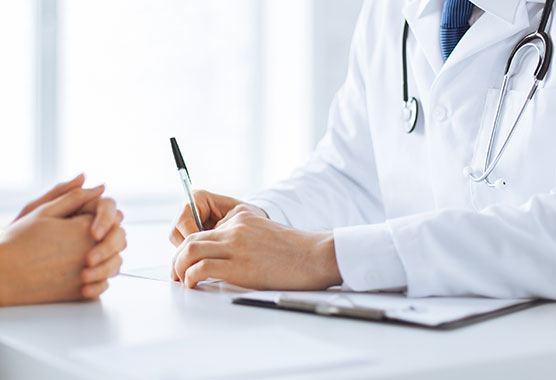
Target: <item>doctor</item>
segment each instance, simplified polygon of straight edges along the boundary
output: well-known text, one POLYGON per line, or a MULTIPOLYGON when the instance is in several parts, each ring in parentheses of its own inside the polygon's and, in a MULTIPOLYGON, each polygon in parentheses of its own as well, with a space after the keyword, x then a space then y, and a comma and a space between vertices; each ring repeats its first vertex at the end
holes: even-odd
MULTIPOLYGON (((519 40, 538 29, 543 9, 553 1, 529 0, 368 0, 362 8, 352 44, 348 74, 331 107, 328 131, 309 162, 288 180, 255 196, 248 203, 202 191, 195 194, 205 231, 198 233, 189 208, 185 208, 170 237, 177 248, 172 276, 192 287, 207 277, 218 277, 240 286, 263 289, 319 289, 342 284, 354 290, 405 289, 410 297, 468 295, 499 297, 542 297, 556 299, 556 113, 556 70, 549 67, 520 117, 519 113, 531 90, 539 49, 543 59, 552 59, 552 51, 537 38, 516 54, 499 117, 495 117, 507 61, 519 40), (518 122, 505 147, 504 142, 518 118, 518 122)), ((556 36, 552 12, 544 28, 549 36, 556 36)))

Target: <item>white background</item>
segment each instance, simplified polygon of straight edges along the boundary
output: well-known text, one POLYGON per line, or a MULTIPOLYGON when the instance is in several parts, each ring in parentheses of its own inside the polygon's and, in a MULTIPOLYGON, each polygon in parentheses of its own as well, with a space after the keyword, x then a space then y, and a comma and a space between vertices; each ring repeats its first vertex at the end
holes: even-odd
POLYGON ((305 161, 326 127, 326 117, 331 98, 345 77, 349 44, 361 0, 0 0, 0 198, 0 209, 5 213, 15 213, 23 203, 58 182, 85 171, 88 184, 106 183, 109 195, 116 198, 130 220, 171 220, 184 199, 169 146, 169 137, 176 136, 196 187, 240 197, 286 176, 305 161))

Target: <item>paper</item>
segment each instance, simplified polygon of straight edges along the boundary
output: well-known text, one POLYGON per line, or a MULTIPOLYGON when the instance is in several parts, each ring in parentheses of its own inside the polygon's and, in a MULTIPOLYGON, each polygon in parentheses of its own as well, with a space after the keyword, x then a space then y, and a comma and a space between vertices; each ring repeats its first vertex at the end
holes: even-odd
POLYGON ((295 300, 335 306, 363 308, 383 310, 389 319, 415 323, 432 327, 459 320, 473 316, 492 312, 520 304, 531 302, 527 299, 496 299, 473 297, 447 297, 409 298, 400 294, 378 294, 343 292, 279 292, 266 291, 247 293, 234 298, 238 298, 276 303, 280 297, 295 300))
MULTIPOLYGON (((137 268, 124 270, 121 274, 129 276, 161 281, 169 282, 173 282, 170 276, 170 265, 160 265, 151 267, 137 268)), ((221 282, 221 280, 215 279, 209 279, 199 282, 199 285, 213 283, 217 282, 221 282)))
POLYGON ((316 339, 282 328, 252 328, 222 333, 215 332, 176 340, 127 347, 119 346, 111 346, 75 351, 72 356, 79 360, 87 362, 121 378, 130 379, 157 379, 161 380, 188 379, 239 379, 260 378, 266 376, 290 376, 296 373, 349 366, 370 364, 368 358, 361 352, 316 339))

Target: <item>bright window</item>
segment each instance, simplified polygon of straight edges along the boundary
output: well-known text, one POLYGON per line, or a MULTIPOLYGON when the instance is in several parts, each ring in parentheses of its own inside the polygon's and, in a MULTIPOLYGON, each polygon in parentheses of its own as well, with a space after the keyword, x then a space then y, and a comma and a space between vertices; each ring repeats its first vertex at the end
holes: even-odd
POLYGON ((239 197, 284 177, 307 159, 325 123, 315 128, 315 113, 325 115, 332 94, 341 82, 346 68, 347 48, 360 0, 233 0, 0 0, 0 157, 0 211, 15 212, 23 203, 52 185, 82 172, 88 174, 88 184, 106 183, 111 196, 115 197, 130 220, 167 220, 172 218, 184 198, 171 154, 169 138, 175 136, 179 142, 195 186, 239 197), (343 45, 334 40, 333 49, 315 43, 327 25, 334 25, 333 33, 343 45), (330 82, 331 72, 340 79, 330 82), (320 99, 315 103, 316 83, 320 99))
POLYGON ((169 137, 176 136, 195 184, 218 191, 236 193, 247 192, 254 182, 243 174, 262 170, 252 154, 260 124, 257 111, 260 107, 261 83, 260 79, 259 32, 257 22, 257 2, 248 0, 235 1, 129 0, 104 0, 76 1, 66 0, 61 3, 61 122, 60 165, 64 177, 84 169, 94 182, 105 181, 116 195, 138 197, 169 197, 181 192, 169 144, 169 137))
POLYGON ((35 157, 34 153, 35 149, 33 135, 34 96, 33 89, 34 67, 34 53, 33 0, 0 0, 0 71, 0 188, 5 194, 18 192, 31 186, 34 176, 33 170, 35 157))

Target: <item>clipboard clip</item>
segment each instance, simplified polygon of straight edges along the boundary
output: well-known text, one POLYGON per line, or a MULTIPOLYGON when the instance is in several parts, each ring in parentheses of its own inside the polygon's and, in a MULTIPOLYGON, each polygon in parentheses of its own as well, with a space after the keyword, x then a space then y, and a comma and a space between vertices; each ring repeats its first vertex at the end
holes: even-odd
POLYGON ((334 316, 373 320, 382 320, 386 318, 385 310, 360 307, 354 305, 351 307, 339 306, 326 302, 316 302, 300 300, 289 299, 283 296, 278 296, 275 302, 278 307, 291 310, 301 311, 313 313, 324 316, 334 316))

